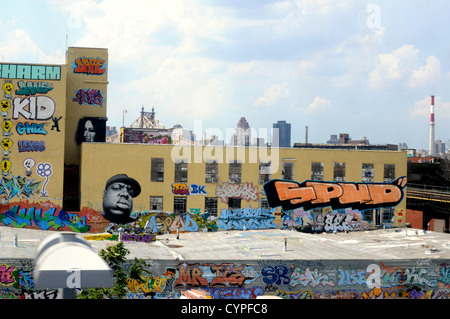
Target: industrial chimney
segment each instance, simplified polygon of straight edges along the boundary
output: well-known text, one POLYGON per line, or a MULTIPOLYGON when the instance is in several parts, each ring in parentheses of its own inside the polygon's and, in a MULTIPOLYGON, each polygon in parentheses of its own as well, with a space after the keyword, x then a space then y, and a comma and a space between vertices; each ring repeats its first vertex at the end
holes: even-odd
POLYGON ((432 94, 431 99, 430 119, 430 127, 429 146, 429 152, 430 156, 433 156, 435 152, 434 150, 435 148, 434 144, 435 140, 435 126, 434 107, 434 97, 432 94))

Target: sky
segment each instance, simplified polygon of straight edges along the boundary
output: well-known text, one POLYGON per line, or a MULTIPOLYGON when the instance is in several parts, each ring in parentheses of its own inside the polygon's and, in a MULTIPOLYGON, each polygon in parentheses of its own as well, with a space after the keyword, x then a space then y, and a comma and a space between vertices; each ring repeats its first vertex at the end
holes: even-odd
POLYGON ((19 0, 2 3, 0 14, 0 62, 64 64, 66 48, 70 46, 108 48, 107 126, 130 126, 139 117, 142 106, 148 112, 154 107, 158 119, 168 128, 180 123, 185 128, 206 131, 227 138, 226 132, 236 127, 240 118, 244 117, 261 138, 271 130, 273 123, 284 120, 291 124, 291 143, 305 142, 305 127, 308 126, 308 143, 325 143, 332 134, 348 133, 353 140, 368 139, 371 144, 391 144, 406 143, 409 148, 428 150, 431 94, 435 96, 436 139, 450 143, 450 19, 450 0, 302 0, 282 1, 260 0, 151 0, 19 0))

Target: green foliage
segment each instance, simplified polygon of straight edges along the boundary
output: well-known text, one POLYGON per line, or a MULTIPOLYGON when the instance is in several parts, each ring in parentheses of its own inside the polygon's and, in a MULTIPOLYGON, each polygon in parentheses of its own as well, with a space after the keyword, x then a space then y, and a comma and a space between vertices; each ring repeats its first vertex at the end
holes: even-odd
POLYGON ((126 256, 131 252, 124 246, 123 242, 119 242, 113 246, 109 246, 105 249, 102 249, 99 254, 110 266, 114 271, 114 286, 111 288, 96 288, 82 289, 77 296, 78 299, 123 299, 126 295, 127 290, 126 288, 127 282, 130 278, 139 282, 143 282, 143 274, 147 265, 147 264, 144 260, 135 258, 129 269, 128 275, 123 269, 123 264, 126 260, 126 256))

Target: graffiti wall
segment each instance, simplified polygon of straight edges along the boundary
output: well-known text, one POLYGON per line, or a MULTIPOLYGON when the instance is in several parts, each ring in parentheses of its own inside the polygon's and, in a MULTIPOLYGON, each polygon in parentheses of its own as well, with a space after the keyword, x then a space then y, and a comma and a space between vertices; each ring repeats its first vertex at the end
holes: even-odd
POLYGON ((34 201, 38 206, 40 202, 51 201, 58 205, 62 205, 63 194, 62 190, 63 180, 63 151, 66 110, 65 109, 65 70, 63 66, 57 65, 40 65, 0 64, 0 83, 2 89, 0 96, 0 103, 2 114, 1 132, 2 159, 0 164, 2 172, 1 181, 1 198, 3 204, 23 200, 34 201))
MULTIPOLYGON (((262 295, 270 295, 279 296, 285 299, 444 299, 450 298, 450 268, 447 260, 424 259, 422 260, 385 260, 381 261, 359 260, 329 260, 325 261, 293 260, 200 261, 146 260, 146 271, 141 281, 128 279, 126 285, 128 293, 126 298, 133 299, 174 299, 180 297, 181 291, 200 288, 209 292, 214 299, 253 299, 262 295)), ((33 280, 33 260, 0 260, 0 299, 53 299, 58 297, 58 290, 35 290, 33 280)), ((129 269, 130 265, 126 264, 122 267, 126 273, 129 269)))

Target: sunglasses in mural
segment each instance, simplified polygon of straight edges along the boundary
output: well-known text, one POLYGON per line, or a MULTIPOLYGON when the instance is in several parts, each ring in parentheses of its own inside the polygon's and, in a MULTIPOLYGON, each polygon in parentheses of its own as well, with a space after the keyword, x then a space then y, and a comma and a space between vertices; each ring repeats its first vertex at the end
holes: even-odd
POLYGON ((391 183, 361 183, 339 182, 305 181, 301 183, 287 180, 271 180, 264 185, 264 190, 266 194, 269 206, 274 208, 281 206, 284 211, 292 210, 301 207, 307 210, 318 207, 324 207, 329 206, 334 209, 340 209, 349 208, 361 210, 370 209, 381 207, 390 207, 398 205, 403 198, 404 194, 403 190, 406 185, 406 177, 401 177, 391 183))

